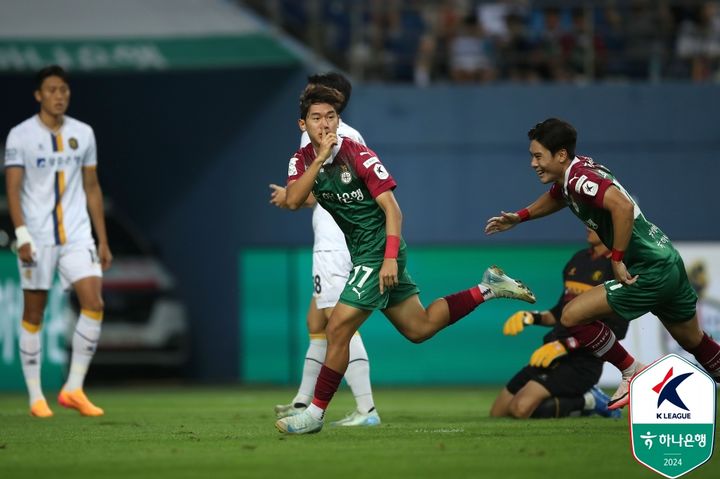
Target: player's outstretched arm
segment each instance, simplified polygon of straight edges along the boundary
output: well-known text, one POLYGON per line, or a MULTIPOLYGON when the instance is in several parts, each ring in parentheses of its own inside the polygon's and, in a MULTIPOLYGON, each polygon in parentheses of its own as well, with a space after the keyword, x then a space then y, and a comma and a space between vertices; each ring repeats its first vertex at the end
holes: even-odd
POLYGON ((526 208, 514 213, 502 211, 500 216, 492 217, 488 220, 485 229, 485 234, 490 235, 508 230, 523 221, 539 218, 556 212, 565 207, 564 201, 554 198, 547 192, 526 208))
MULTIPOLYGON (((275 184, 270 184, 269 186, 272 190, 271 194, 270 203, 274 205, 279 208, 288 209, 288 206, 286 198, 286 188, 275 184)), ((317 203, 314 195, 311 192, 302 207, 313 207, 317 203)))

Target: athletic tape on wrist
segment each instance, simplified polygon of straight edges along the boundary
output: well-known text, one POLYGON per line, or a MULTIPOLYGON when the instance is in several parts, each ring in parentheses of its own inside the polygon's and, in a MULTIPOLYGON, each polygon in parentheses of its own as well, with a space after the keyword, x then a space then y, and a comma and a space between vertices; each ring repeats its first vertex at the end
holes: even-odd
POLYGON ((524 208, 520 210, 515 213, 520 217, 520 222, 522 222, 526 221, 530 218, 530 214, 528 208, 524 208))
POLYGON ((400 237, 393 235, 388 235, 386 238, 386 245, 385 249, 384 258, 397 259, 400 245, 400 237))
POLYGON ((16 245, 18 249, 26 244, 30 244, 33 251, 35 250, 34 244, 31 236, 26 226, 23 225, 15 229, 15 235, 17 240, 16 245))

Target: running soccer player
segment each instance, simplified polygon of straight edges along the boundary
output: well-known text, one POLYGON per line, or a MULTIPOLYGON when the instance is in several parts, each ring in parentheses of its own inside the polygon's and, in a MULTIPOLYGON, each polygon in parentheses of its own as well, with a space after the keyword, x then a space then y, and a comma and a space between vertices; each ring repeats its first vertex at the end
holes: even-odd
MULTIPOLYGON (((584 349, 578 349, 567 354, 559 339, 567 336, 565 329, 558 321, 565 305, 580 294, 613 277, 609 251, 594 231, 587 228, 587 239, 589 247, 576 252, 563 269, 563 291, 555 307, 545 311, 518 311, 504 323, 503 334, 513 336, 519 334, 529 325, 547 326, 553 328, 543 338, 543 345, 532 354, 528 365, 513 376, 495 400, 490 412, 492 417, 539 418, 548 418, 595 414, 613 418, 621 417, 620 410, 608 410, 609 397, 596 385, 602 373, 603 361, 584 349)), ((602 319, 620 340, 626 336, 629 323, 615 314, 602 319)))
POLYGON ((700 329, 696 312, 697 296, 688 280, 682 259, 668 238, 658 227, 647 220, 636 203, 610 171, 590 158, 575 155, 577 137, 576 128, 564 121, 551 117, 529 130, 531 165, 543 184, 552 184, 551 189, 527 207, 515 212, 503 212, 487 221, 485 230, 488 235, 505 231, 524 221, 540 218, 568 207, 587 226, 596 231, 603 242, 611 251, 611 263, 615 278, 582 294, 569 303, 562 313, 560 321, 568 330, 570 336, 562 341, 565 349, 584 347, 600 358, 613 364, 622 372, 622 380, 609 405, 611 409, 623 407, 629 402, 629 382, 644 366, 633 358, 619 343, 611 330, 599 318, 615 313, 629 321, 649 312, 657 316, 679 345, 692 354, 716 381, 720 382, 720 346, 700 329))
POLYGON ((17 238, 18 260, 24 304, 19 343, 22 368, 29 394, 30 414, 36 417, 46 418, 53 415, 43 394, 40 381, 41 345, 40 331, 48 295, 57 269, 63 288, 74 287, 81 309, 72 343, 72 356, 69 375, 58 397, 59 405, 78 410, 83 416, 100 416, 105 413, 87 398, 83 390, 83 383, 100 335, 104 307, 101 295, 102 271, 110 267, 112 257, 106 233, 102 194, 96 171, 96 142, 91 126, 65 115, 71 95, 66 72, 60 66, 48 66, 37 72, 34 96, 40 106, 40 112, 16 126, 8 134, 5 156, 5 169, 8 203, 17 238), (92 235, 90 218, 98 240, 97 248, 92 235))
POLYGON ((535 302, 534 295, 527 287, 507 276, 497 266, 486 269, 481 283, 467 290, 438 299, 425 309, 419 301, 418 289, 406 269, 407 255, 405 242, 401 237, 402 213, 393 193, 396 183, 374 152, 365 146, 336 134, 339 122, 338 109, 342 102, 342 95, 336 90, 319 85, 309 85, 301 95, 299 127, 309 133, 311 144, 297 151, 290 160, 288 169, 287 204, 290 209, 297 209, 304 204, 311 192, 317 200, 333 217, 345 236, 353 264, 353 269, 326 327, 328 344, 325 361, 318 377, 312 402, 303 413, 278 420, 275 424, 279 431, 291 434, 305 434, 322 430, 325 411, 338 387, 348 364, 350 339, 374 309, 379 309, 408 340, 417 343, 427 340, 440 330, 456 322, 488 299, 503 297, 535 302))
MULTIPOLYGON (((338 300, 352 268, 352 263, 343 234, 330 214, 315 201, 311 193, 304 206, 313 207, 312 223, 314 236, 312 270, 313 292, 307 315, 307 324, 310 340, 303 367, 301 384, 291 403, 276 405, 275 412, 278 419, 303 412, 311 402, 318 374, 325 359, 327 340, 325 332, 328 320, 338 300)), ((370 426, 379 425, 381 421, 374 403, 371 385, 369 359, 360 332, 355 332, 350 341, 348 366, 344 376, 356 400, 356 409, 344 418, 331 424, 339 426, 370 426)), ((351 96, 352 87, 349 81, 339 73, 329 72, 308 77, 308 85, 323 85, 337 90, 343 95, 343 101, 338 110, 338 115, 344 110, 351 96)), ((364 146, 365 141, 357 130, 340 120, 337 132, 339 137, 349 138, 364 146)), ((287 208, 285 188, 271 183, 271 203, 280 208, 287 208)), ((307 132, 303 131, 301 138, 301 149, 311 143, 307 132)))

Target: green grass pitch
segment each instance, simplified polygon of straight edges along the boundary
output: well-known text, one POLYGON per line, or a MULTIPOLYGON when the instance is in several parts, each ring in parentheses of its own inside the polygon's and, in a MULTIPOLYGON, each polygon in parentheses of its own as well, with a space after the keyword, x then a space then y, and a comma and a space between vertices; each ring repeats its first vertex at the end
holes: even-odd
MULTIPOLYGON (((56 417, 44 420, 28 417, 25 394, 0 394, 0 478, 94 478, 318 478, 336 479, 432 478, 542 478, 546 479, 645 478, 662 477, 636 462, 631 454, 627 418, 612 420, 597 417, 534 421, 487 418, 487 412, 498 389, 443 388, 427 389, 376 389, 375 398, 384 424, 375 428, 335 428, 326 426, 320 434, 290 437, 279 434, 274 427, 273 404, 289 401, 293 392, 287 389, 219 388, 148 388, 88 390, 92 399, 106 410, 104 418, 84 418, 51 402, 56 417)), ((340 391, 327 414, 330 421, 339 418, 354 407, 348 390, 340 391)), ((720 460, 716 457, 686 476, 690 478, 720 478, 720 460)))

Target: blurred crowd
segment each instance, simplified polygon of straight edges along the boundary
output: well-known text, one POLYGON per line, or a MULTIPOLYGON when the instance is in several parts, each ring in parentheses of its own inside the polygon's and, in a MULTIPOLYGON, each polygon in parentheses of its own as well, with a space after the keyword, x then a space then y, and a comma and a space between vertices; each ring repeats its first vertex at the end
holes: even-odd
POLYGON ((501 81, 522 82, 669 81, 720 82, 720 1, 678 0, 482 0, 246 0, 240 1, 359 79, 368 81, 411 82, 421 86, 437 83, 483 83, 501 81))

